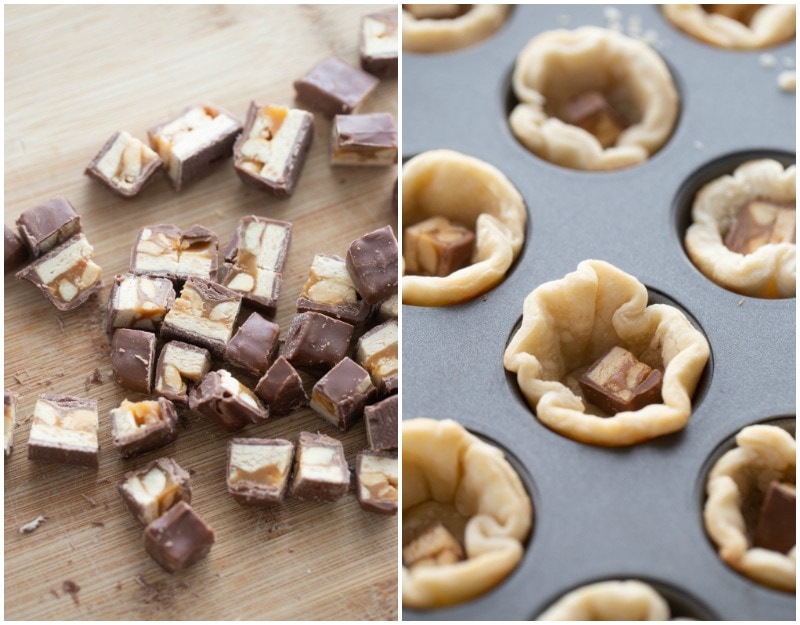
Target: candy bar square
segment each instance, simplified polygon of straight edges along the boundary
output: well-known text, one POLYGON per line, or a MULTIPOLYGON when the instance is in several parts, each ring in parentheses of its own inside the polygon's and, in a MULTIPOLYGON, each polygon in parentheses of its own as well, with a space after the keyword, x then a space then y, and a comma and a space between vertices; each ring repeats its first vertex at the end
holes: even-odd
POLYGON ((357 495, 360 507, 364 510, 386 515, 396 515, 398 504, 398 490, 399 476, 397 455, 393 454, 366 452, 358 453, 356 467, 357 489, 357 495))
POLYGON ((101 182, 116 194, 126 198, 134 197, 153 179, 156 172, 162 168, 162 162, 158 154, 142 142, 125 131, 118 131, 111 136, 85 170, 85 174, 101 182))
POLYGON ((112 372, 114 378, 118 385, 127 390, 148 395, 152 392, 153 377, 156 349, 156 337, 153 333, 142 330, 122 328, 115 331, 112 338, 111 352, 112 372))
POLYGON ((191 503, 190 474, 169 458, 160 458, 137 470, 127 473, 117 486, 119 492, 126 507, 133 517, 143 525, 147 525, 161 516, 180 501, 191 503))
POLYGON ((627 125, 621 116, 610 104, 603 94, 597 91, 590 91, 578 95, 569 101, 566 108, 566 121, 587 131, 596 137, 604 149, 613 146, 627 125))
POLYGON ((419 564, 434 565, 442 565, 453 564, 465 558, 464 551, 459 542, 441 522, 435 522, 407 545, 403 547, 402 553, 404 566, 409 567, 419 564))
POLYGON ((397 294, 395 293, 380 304, 377 313, 377 321, 382 322, 394 319, 398 319, 398 313, 399 299, 397 294))
POLYGON ((662 373, 640 361, 630 352, 616 345, 601 358, 593 364, 589 368, 578 380, 585 399, 607 413, 612 415, 620 412, 638 410, 649 404, 661 402, 662 373))
POLYGON ((796 545, 796 485, 775 480, 769 483, 761 508, 758 521, 755 531, 753 541, 754 546, 786 554, 796 545))
POLYGON ((376 394, 376 390, 371 381, 369 373, 350 358, 345 357, 320 379, 312 389, 310 405, 315 411, 338 428, 342 432, 346 431, 363 413, 364 407, 376 394))
POLYGON ((185 501, 179 501, 165 513, 148 524, 144 531, 144 546, 149 555, 167 572, 173 573, 193 565, 208 554, 215 540, 214 532, 193 510, 185 501))
POLYGON ((43 204, 27 210, 21 214, 16 223, 19 229, 21 236, 33 258, 37 258, 53 249, 81 232, 81 221, 80 217, 66 198, 60 197, 50 200, 43 204))
POLYGON ((313 374, 329 370, 346 356, 354 330, 353 325, 316 312, 305 312, 294 316, 285 338, 283 356, 295 367, 313 374))
POLYGON ((150 145, 158 154, 164 163, 168 177, 176 191, 199 179, 208 175, 216 162, 231 156, 234 142, 242 129, 241 123, 228 113, 217 107, 210 105, 196 105, 188 108, 177 118, 149 129, 148 134, 150 145))
POLYGON ((5 458, 11 454, 13 447, 14 428, 16 424, 16 418, 17 394, 11 391, 4 391, 4 446, 5 458))
POLYGON ((99 462, 98 419, 96 400, 79 398, 69 396, 44 394, 38 399, 34 409, 28 445, 28 456, 30 460, 46 462, 67 464, 97 469, 99 462))
POLYGON ((313 115, 306 111, 275 105, 262 106, 251 102, 243 132, 234 145, 234 167, 241 180, 250 186, 267 191, 278 197, 286 197, 292 194, 299 180, 314 134, 313 115))
POLYGON ((294 455, 294 444, 287 440, 279 439, 235 438, 228 443, 227 485, 228 491, 237 502, 243 505, 273 505, 281 503, 289 482, 289 476, 294 455))
POLYGON ((219 282, 240 295, 251 306, 271 317, 276 311, 283 271, 291 239, 291 223, 284 221, 250 215, 240 219, 234 238, 224 250, 225 263, 220 269, 219 282))
POLYGON ((375 404, 369 405, 364 408, 364 416, 367 439, 370 449, 374 451, 392 451, 398 449, 398 395, 395 394, 375 404))
POLYGON ((333 122, 331 146, 331 165, 370 166, 394 166, 397 162, 397 131, 393 117, 388 113, 373 113, 369 114, 336 115, 333 122))
POLYGON ((299 374, 284 356, 279 356, 259 381, 255 389, 256 394, 265 402, 269 409, 271 416, 279 416, 289 414, 294 410, 308 404, 309 398, 304 389, 302 380, 299 374))
POLYGON ((209 372, 211 364, 211 357, 208 350, 180 341, 170 341, 163 346, 157 364, 155 380, 155 393, 176 403, 184 405, 188 403, 190 390, 197 383, 209 372))
POLYGON ((377 304, 397 293, 398 279, 398 254, 397 241, 390 226, 386 226, 365 235, 351 243, 346 258, 347 267, 356 289, 365 301, 371 305, 377 304))
POLYGON ((756 200, 748 203, 741 208, 736 218, 724 238, 724 244, 732 251, 742 254, 751 254, 764 245, 772 243, 796 243, 796 209, 792 206, 779 204, 767 201, 756 200))
POLYGON ((350 486, 350 472, 345 457, 342 442, 319 433, 301 432, 298 438, 291 495, 299 500, 319 502, 334 502, 346 494, 350 486))
POLYGON ((192 391, 189 397, 189 408, 216 420, 228 431, 236 431, 241 429, 249 423, 256 423, 266 420, 269 415, 268 409, 264 406, 253 392, 224 369, 209 372, 192 391))
POLYGON ((441 217, 433 217, 404 229, 403 254, 406 271, 411 274, 444 277, 471 264, 475 243, 475 235, 471 230, 441 217))
POLYGON ((122 275, 116 274, 108 301, 107 326, 110 333, 117 328, 139 329, 157 332, 167 312, 173 305, 175 298, 175 291, 172 283, 169 279, 129 274, 122 275))
POLYGON ((362 16, 359 35, 359 56, 362 69, 379 78, 395 77, 398 73, 398 22, 396 9, 392 9, 362 16))
POLYGON ((397 392, 398 386, 398 325, 397 320, 391 320, 373 328, 361 336, 358 341, 356 359, 369 373, 375 386, 380 390, 381 395, 387 395, 397 392))
POLYGON ((161 328, 160 335, 163 340, 178 340, 194 344, 209 350, 213 356, 222 359, 227 345, 231 338, 241 302, 241 295, 221 285, 202 278, 191 277, 187 280, 179 297, 165 316, 161 328))
POLYGON ((148 400, 137 402, 131 402, 125 399, 119 407, 111 410, 111 426, 113 443, 120 455, 124 458, 162 447, 176 440, 178 435, 178 416, 174 406, 171 401, 162 397, 155 401, 148 400))
POLYGON ((330 118, 337 114, 348 114, 354 112, 375 88, 379 81, 373 76, 351 66, 336 57, 329 57, 317 63, 305 76, 294 82, 297 101, 302 105, 312 110, 319 111, 330 118))
POLYGON ((297 300, 297 312, 313 311, 328 315, 354 325, 364 322, 371 311, 371 307, 365 303, 358 293, 347 270, 345 259, 338 256, 325 254, 316 254, 309 271, 309 276, 297 300))
POLYGON ((16 274, 17 278, 27 280, 34 284, 59 311, 73 310, 85 302, 103 287, 101 269, 92 259, 94 249, 81 232, 41 257, 40 257, 16 274))
POLYGON ((231 364, 256 377, 263 376, 278 353, 280 329, 278 325, 266 319, 257 313, 252 313, 236 332, 226 347, 225 360, 231 364))
POLYGON ((216 233, 197 224, 185 232, 170 223, 143 227, 140 231, 131 253, 130 272, 134 274, 166 278, 176 282, 181 282, 192 276, 208 279, 216 278, 217 270, 218 240, 216 233))
POLYGON ((29 251, 22 239, 19 235, 17 230, 4 225, 4 272, 15 271, 25 264, 29 257, 29 251))

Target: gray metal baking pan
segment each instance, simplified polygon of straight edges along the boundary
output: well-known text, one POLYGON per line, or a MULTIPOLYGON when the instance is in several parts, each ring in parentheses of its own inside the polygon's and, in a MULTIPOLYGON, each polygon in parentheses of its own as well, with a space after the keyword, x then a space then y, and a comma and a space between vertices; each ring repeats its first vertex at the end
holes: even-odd
POLYGON ((796 299, 770 300, 744 297, 713 284, 688 260, 682 241, 694 192, 703 184, 750 158, 770 156, 789 164, 795 162, 796 95, 779 90, 776 75, 795 60, 795 41, 761 51, 737 52, 718 49, 691 38, 668 23, 657 6, 516 5, 501 31, 469 49, 443 54, 403 54, 403 158, 446 147, 482 159, 499 168, 523 194, 528 212, 527 237, 522 253, 502 283, 484 296, 460 305, 440 308, 403 306, 403 417, 451 418, 503 449, 522 477, 534 504, 534 526, 521 563, 505 581, 484 596, 456 606, 430 611, 403 609, 403 620, 531 620, 566 592, 588 583, 608 579, 637 578, 651 583, 666 596, 676 616, 721 620, 795 620, 795 596, 758 585, 722 564, 704 530, 701 513, 705 476, 712 463, 743 426, 763 422, 795 423, 796 299), (708 337, 712 355, 697 392, 691 421, 683 431, 628 448, 612 449, 579 444, 552 431, 537 421, 501 362, 505 346, 521 318, 523 298, 542 282, 561 278, 587 258, 604 259, 635 276, 649 288, 652 300, 679 305, 708 337), (586 173, 555 166, 528 152, 512 135, 506 119, 514 100, 509 81, 517 53, 538 33, 562 27, 605 26, 616 10, 623 26, 635 24, 657 36, 655 47, 668 64, 680 94, 681 114, 670 141, 644 164, 616 172, 586 173))

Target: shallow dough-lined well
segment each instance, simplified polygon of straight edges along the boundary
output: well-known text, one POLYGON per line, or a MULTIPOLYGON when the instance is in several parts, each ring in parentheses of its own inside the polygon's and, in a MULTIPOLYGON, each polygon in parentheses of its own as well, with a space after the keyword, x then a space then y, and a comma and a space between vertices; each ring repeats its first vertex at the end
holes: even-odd
POLYGON ((714 465, 707 478, 706 487, 707 498, 703 514, 706 530, 718 549, 720 558, 730 566, 759 583, 782 590, 794 592, 796 587, 796 546, 786 554, 752 546, 747 530, 743 507, 749 500, 762 498, 770 482, 776 479, 794 484, 796 479, 796 442, 793 436, 779 426, 755 425, 743 428, 736 437, 737 447, 725 453, 714 465))
POLYGON ((522 323, 506 348, 503 362, 506 369, 517 374, 519 386, 537 418, 550 428, 565 436, 584 443, 609 446, 630 445, 680 430, 687 424, 692 411, 692 396, 710 355, 710 349, 704 335, 694 328, 682 312, 669 305, 655 304, 648 306, 648 290, 635 278, 604 261, 586 260, 579 264, 577 270, 561 279, 538 286, 524 301, 522 323), (580 373, 614 346, 626 348, 639 360, 663 372, 662 402, 607 417, 589 414, 575 382, 580 373))
MULTIPOLYGON (((518 564, 523 554, 525 540, 530 532, 533 515, 532 505, 519 477, 499 449, 480 440, 454 421, 419 418, 404 421, 402 426, 403 524, 404 544, 418 524, 414 514, 430 516, 431 510, 451 508, 450 518, 459 515, 465 522, 453 533, 460 534, 463 530, 463 543, 466 559, 453 564, 437 565, 421 564, 403 567, 402 580, 403 605, 411 608, 428 609, 455 604, 477 597, 500 583, 518 564)), ((457 520, 441 519, 451 529, 457 520)))
POLYGON ((555 164, 581 170, 612 170, 631 166, 642 162, 663 146, 672 133, 678 114, 678 96, 668 68, 659 55, 644 43, 608 29, 588 26, 573 30, 548 31, 533 38, 518 56, 513 75, 513 89, 519 103, 512 112, 509 119, 512 131, 519 141, 535 154, 555 164), (572 98, 590 91, 599 91, 632 123, 620 133, 614 145, 604 149, 596 137, 583 128, 564 122, 553 114, 572 98))
POLYGON ((795 4, 775 5, 764 5, 756 11, 747 25, 730 17, 705 11, 702 5, 694 4, 676 4, 662 6, 664 16, 673 24, 685 32, 702 41, 727 49, 757 49, 778 44, 794 37, 796 26, 796 8, 795 4))
POLYGON ((602 621, 606 620, 625 621, 654 620, 664 621, 670 619, 670 610, 666 601, 651 586, 636 580, 606 581, 587 585, 574 590, 566 594, 539 616, 537 620, 544 621, 602 621))
POLYGON ((744 162, 732 174, 720 177, 705 185, 696 195, 692 209, 692 224, 685 234, 685 244, 688 255, 703 274, 722 287, 744 295, 769 298, 786 298, 796 296, 796 243, 774 243, 763 245, 751 254, 740 254, 725 247, 724 238, 742 207, 750 201, 756 199, 795 204, 796 198, 796 169, 794 165, 785 169, 779 162, 767 159, 744 162))
POLYGON ((473 230, 475 234, 475 248, 471 264, 444 277, 404 275, 402 279, 402 296, 404 304, 427 306, 444 306, 469 300, 495 287, 503 278, 523 246, 527 215, 522 197, 505 175, 494 167, 478 159, 448 150, 435 150, 422 153, 409 161, 403 168, 402 224, 404 228, 434 216, 441 216, 473 230))
POLYGON ((502 26, 510 9, 510 5, 498 5, 480 4, 474 6, 464 14, 452 19, 418 19, 408 11, 402 11, 402 24, 403 50, 424 53, 455 51, 472 45, 486 39, 502 26))

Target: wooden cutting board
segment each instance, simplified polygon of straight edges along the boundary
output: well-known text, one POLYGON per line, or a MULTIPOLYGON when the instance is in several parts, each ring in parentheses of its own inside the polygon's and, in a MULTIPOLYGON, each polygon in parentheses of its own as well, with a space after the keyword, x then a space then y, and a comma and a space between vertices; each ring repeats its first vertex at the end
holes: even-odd
MULTIPOLYGON (((225 491, 226 442, 234 436, 198 413, 189 413, 178 440, 168 447, 124 462, 112 447, 108 414, 127 395, 111 378, 109 348, 102 324, 112 276, 125 271, 136 232, 144 225, 170 222, 184 229, 198 223, 215 230, 224 246, 242 216, 253 214, 288 220, 295 225, 276 319, 284 336, 315 252, 344 254, 353 238, 398 220, 391 198, 397 168, 332 168, 329 163, 330 122, 316 114, 314 142, 294 197, 282 201, 242 185, 228 161, 211 175, 177 194, 161 176, 136 199, 122 201, 82 171, 110 135, 121 128, 145 139, 147 128, 174 115, 190 104, 209 101, 244 117, 249 101, 293 103, 292 82, 319 60, 334 53, 357 67, 359 17, 378 8, 370 6, 14 6, 5 8, 5 223, 12 225, 23 210, 56 196, 65 195, 79 212, 106 286, 100 295, 71 313, 58 313, 31 284, 6 273, 4 293, 4 385, 20 395, 14 450, 4 471, 5 619, 186 619, 190 620, 397 619, 397 519, 363 512, 353 495, 328 505, 289 500, 277 508, 242 508, 225 491), (215 530, 217 541, 206 560, 175 576, 163 572, 142 549, 142 528, 126 513, 114 486, 124 473, 165 454, 193 473, 193 507, 215 530), (96 471, 28 461, 27 442, 34 403, 42 392, 96 398, 100 415, 101 466, 96 471), (34 533, 21 535, 17 529, 41 514, 48 518, 34 533), (81 589, 72 595, 63 589, 68 579, 81 589), (97 367, 103 382, 88 381, 97 367)), ((236 435, 295 438, 302 429, 342 438, 349 463, 367 446, 363 422, 342 435, 308 408, 292 415, 247 428, 236 435)), ((397 112, 397 80, 383 80, 362 110, 397 112)))

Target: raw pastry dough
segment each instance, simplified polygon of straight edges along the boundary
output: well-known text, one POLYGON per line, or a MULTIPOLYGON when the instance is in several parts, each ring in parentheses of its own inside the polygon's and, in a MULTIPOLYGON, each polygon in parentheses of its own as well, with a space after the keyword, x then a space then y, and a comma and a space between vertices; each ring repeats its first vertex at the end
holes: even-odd
POLYGON ((537 618, 541 621, 604 621, 608 620, 623 621, 657 620, 661 621, 670 620, 670 610, 668 604, 651 586, 636 580, 606 581, 587 585, 567 593, 537 618))
POLYGON ((428 53, 453 51, 470 46, 490 36, 502 26, 510 9, 510 5, 497 5, 482 4, 473 6, 468 12, 453 19, 418 19, 407 10, 402 11, 402 34, 404 51, 428 53))
POLYGON ((433 277, 406 275, 402 278, 403 303, 424 306, 444 306, 472 299, 497 285, 521 250, 525 235, 526 211, 522 197, 507 178, 496 168, 480 160, 450 150, 436 150, 423 153, 410 160, 403 168, 403 198, 402 221, 404 228, 434 216, 441 216, 472 229, 475 233, 475 249, 472 264, 445 277, 433 277))
POLYGON ((419 418, 403 422, 402 444, 403 490, 403 532, 406 537, 409 526, 414 526, 417 510, 425 514, 429 507, 452 505, 460 516, 467 519, 463 531, 463 544, 467 558, 454 564, 404 566, 402 576, 403 605, 411 608, 428 609, 459 603, 481 595, 501 582, 518 565, 524 550, 524 541, 530 532, 533 514, 532 506, 519 477, 499 449, 480 440, 454 421, 419 418))
POLYGON ((613 170, 641 163, 663 146, 671 134, 678 115, 678 96, 667 66, 655 51, 642 42, 607 29, 587 26, 574 30, 556 30, 543 33, 531 40, 518 56, 513 75, 513 89, 519 103, 512 112, 509 121, 514 134, 531 152, 555 164, 581 170, 613 170), (554 115, 573 97, 591 91, 601 91, 609 101, 631 124, 624 129, 613 146, 603 149, 598 139, 586 130, 565 122, 554 115))
POLYGON ((723 239, 742 207, 751 200, 760 199, 794 204, 796 200, 796 170, 794 165, 785 169, 778 161, 765 159, 743 163, 730 175, 723 176, 705 185, 696 195, 692 209, 693 224, 688 228, 685 237, 686 250, 695 265, 710 279, 722 287, 748 296, 786 298, 796 296, 796 245, 792 243, 775 243, 763 245, 754 252, 746 255, 734 252, 725 246, 723 239))
POLYGON ((737 447, 724 454, 715 464, 709 474, 706 485, 707 498, 704 509, 704 519, 706 530, 718 548, 721 559, 733 568, 759 583, 793 593, 796 587, 796 547, 787 554, 752 546, 747 534, 743 508, 754 495, 763 494, 771 481, 776 479, 796 483, 796 442, 793 436, 778 426, 756 425, 743 428, 736 437, 737 447))
POLYGON ((522 324, 506 348, 504 359, 505 369, 516 373, 520 388, 539 420, 562 435, 584 443, 609 446, 630 445, 683 429, 692 412, 691 398, 710 354, 708 343, 702 334, 692 326, 682 312, 671 306, 660 304, 647 305, 648 295, 646 288, 636 279, 604 261, 586 260, 579 264, 577 270, 561 279, 538 286, 524 301, 522 324), (663 372, 662 403, 649 405, 639 410, 621 412, 609 417, 589 414, 581 398, 577 380, 584 370, 613 346, 620 346, 631 352, 641 361, 663 372))
POLYGON ((757 49, 778 44, 795 36, 796 8, 795 4, 776 5, 768 3, 757 10, 747 25, 727 16, 708 12, 703 9, 703 5, 688 4, 663 5, 663 12, 666 18, 680 29, 698 39, 722 48, 735 49, 757 49))

